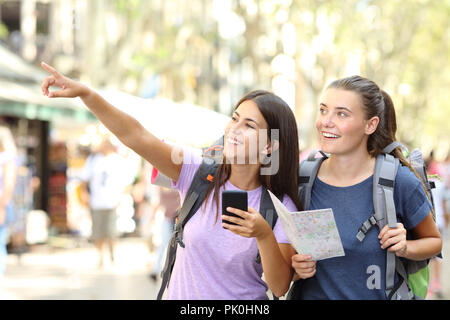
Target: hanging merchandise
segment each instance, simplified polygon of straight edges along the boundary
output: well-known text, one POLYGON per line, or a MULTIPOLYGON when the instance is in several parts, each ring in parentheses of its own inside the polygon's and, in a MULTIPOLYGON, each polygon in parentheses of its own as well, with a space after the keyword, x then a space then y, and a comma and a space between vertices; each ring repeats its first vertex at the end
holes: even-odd
POLYGON ((49 213, 51 224, 60 234, 68 231, 67 218, 67 198, 66 194, 67 174, 67 149, 65 143, 56 143, 50 145, 49 156, 50 173, 48 185, 49 199, 48 213, 49 213))

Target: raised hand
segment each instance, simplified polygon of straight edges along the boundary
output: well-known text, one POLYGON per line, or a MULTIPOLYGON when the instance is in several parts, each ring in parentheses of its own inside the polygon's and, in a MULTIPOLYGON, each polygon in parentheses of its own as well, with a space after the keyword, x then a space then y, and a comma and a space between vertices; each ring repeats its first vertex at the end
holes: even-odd
POLYGON ((41 86, 43 94, 51 98, 58 98, 62 97, 67 98, 81 97, 85 96, 89 94, 89 88, 82 84, 62 75, 54 68, 46 63, 42 62, 41 65, 43 68, 51 74, 49 77, 45 78, 41 86), (50 92, 49 89, 51 86, 60 88, 60 90, 50 92))

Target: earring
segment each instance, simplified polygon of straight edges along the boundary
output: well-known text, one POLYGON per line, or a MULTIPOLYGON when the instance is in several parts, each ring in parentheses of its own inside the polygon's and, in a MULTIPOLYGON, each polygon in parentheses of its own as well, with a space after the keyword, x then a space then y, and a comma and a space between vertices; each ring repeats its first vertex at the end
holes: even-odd
POLYGON ((266 154, 268 155, 263 155, 262 159, 261 160, 261 164, 263 165, 267 165, 271 163, 271 154, 266 154))

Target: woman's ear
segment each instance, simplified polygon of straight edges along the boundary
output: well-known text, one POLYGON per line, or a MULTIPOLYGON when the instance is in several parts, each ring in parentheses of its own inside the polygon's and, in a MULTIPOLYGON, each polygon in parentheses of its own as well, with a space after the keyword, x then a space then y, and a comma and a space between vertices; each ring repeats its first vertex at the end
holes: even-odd
POLYGON ((278 140, 274 140, 270 142, 268 142, 268 143, 262 152, 262 154, 267 155, 265 156, 270 156, 271 154, 279 149, 279 142, 278 140))
POLYGON ((365 133, 368 135, 370 135, 375 132, 378 126, 379 122, 380 121, 378 116, 375 116, 368 120, 367 121, 365 128, 365 133))

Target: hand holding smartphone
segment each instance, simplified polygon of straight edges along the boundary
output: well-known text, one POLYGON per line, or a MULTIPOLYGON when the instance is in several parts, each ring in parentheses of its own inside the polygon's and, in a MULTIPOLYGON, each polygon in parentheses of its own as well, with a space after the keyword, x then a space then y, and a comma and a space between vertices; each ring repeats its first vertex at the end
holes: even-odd
MULTIPOLYGON (((227 207, 235 208, 244 211, 248 211, 248 196, 246 191, 236 190, 223 190, 222 193, 222 214, 235 217, 241 218, 240 217, 226 210, 227 207)), ((229 224, 236 225, 238 224, 223 220, 223 222, 229 224)))

